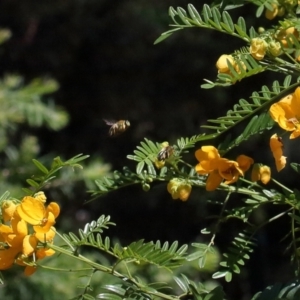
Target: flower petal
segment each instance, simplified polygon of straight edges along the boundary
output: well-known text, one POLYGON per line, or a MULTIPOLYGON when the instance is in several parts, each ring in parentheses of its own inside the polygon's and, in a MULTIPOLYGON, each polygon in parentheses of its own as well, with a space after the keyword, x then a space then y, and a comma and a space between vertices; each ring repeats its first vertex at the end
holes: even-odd
POLYGON ((40 201, 39 200, 29 196, 25 197, 24 197, 20 205, 17 207, 17 211, 20 217, 28 223, 32 225, 38 225, 43 219, 46 213, 46 210, 44 204, 40 201))
POLYGON ((211 172, 208 177, 206 183, 206 190, 209 191, 213 191, 218 188, 218 187, 221 183, 223 180, 223 179, 220 175, 218 171, 219 170, 214 170, 216 171, 211 172))

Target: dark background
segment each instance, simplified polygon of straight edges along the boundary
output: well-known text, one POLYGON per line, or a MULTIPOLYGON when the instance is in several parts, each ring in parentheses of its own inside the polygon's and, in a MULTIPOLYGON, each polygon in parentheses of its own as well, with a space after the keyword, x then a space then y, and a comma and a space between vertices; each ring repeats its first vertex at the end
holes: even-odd
MULTIPOLYGON (((253 90, 258 90, 262 83, 266 84, 283 77, 277 74, 264 73, 237 83, 232 87, 209 90, 199 89, 205 78, 214 80, 217 74, 215 63, 221 54, 230 53, 244 45, 242 41, 220 33, 203 29, 191 29, 178 32, 165 41, 155 46, 153 42, 162 32, 166 31, 171 20, 168 16, 169 5, 186 7, 189 2, 180 0, 127 0, 83 0, 23 1, 1 0, 0 5, 0 26, 12 30, 13 37, 1 47, 0 74, 17 73, 23 75, 27 82, 36 77, 53 77, 60 83, 60 90, 53 95, 55 101, 69 112, 71 121, 66 128, 58 132, 52 132, 45 129, 29 129, 39 136, 42 155, 50 152, 68 158, 79 153, 89 154, 93 157, 101 156, 105 161, 111 163, 115 170, 125 165, 134 166, 126 157, 144 137, 157 142, 168 141, 173 144, 177 138, 201 133, 200 125, 204 124, 206 119, 222 116, 241 97, 248 98, 253 90), (102 120, 109 119, 130 119, 131 129, 114 140, 108 137, 108 128, 102 120)), ((158 184, 146 193, 137 185, 98 199, 86 206, 81 205, 89 197, 79 184, 76 196, 70 199, 57 192, 58 201, 62 202, 64 225, 68 230, 73 230, 103 214, 109 214, 117 225, 110 233, 125 244, 137 239, 178 241, 188 243, 197 239, 201 241, 200 230, 210 222, 205 219, 210 213, 217 213, 219 208, 207 205, 206 198, 224 199, 224 195, 214 193, 207 195, 201 190, 195 190, 187 203, 173 201, 167 192, 165 184, 158 184)), ((224 285, 230 299, 249 299, 250 295, 277 280, 284 281, 291 276, 290 268, 282 254, 285 246, 278 243, 285 233, 283 224, 271 225, 257 237, 259 246, 242 276, 234 279, 232 285, 224 285)), ((268 146, 268 137, 261 137, 249 142, 242 150, 248 155, 273 164, 271 155, 262 153, 268 146)), ((237 222, 229 222, 219 234, 216 243, 222 250, 234 237, 241 224, 237 222)), ((263 25, 266 20, 253 18, 255 7, 247 6, 232 12, 233 19, 242 14, 248 23, 256 27, 263 25)), ((272 209, 260 212, 263 218, 270 217, 281 210, 272 209)), ((193 154, 187 157, 191 164, 196 164, 193 154)), ((197 0, 194 4, 199 11, 202 5, 197 0)), ((237 197, 233 201, 241 200, 237 197)))

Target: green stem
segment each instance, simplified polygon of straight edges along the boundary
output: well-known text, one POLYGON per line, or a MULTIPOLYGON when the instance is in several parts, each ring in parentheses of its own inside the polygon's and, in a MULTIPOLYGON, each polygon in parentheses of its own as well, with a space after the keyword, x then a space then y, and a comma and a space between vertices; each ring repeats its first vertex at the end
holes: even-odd
POLYGON ((137 281, 133 278, 129 278, 118 272, 109 267, 104 266, 94 262, 81 255, 76 256, 70 251, 55 245, 51 244, 47 244, 47 247, 51 248, 56 251, 78 260, 79 260, 88 264, 94 268, 94 269, 105 273, 110 274, 122 280, 127 280, 125 281, 130 282, 140 289, 140 291, 154 296, 162 299, 171 300, 179 300, 180 298, 181 297, 169 295, 156 291, 155 291, 151 288, 150 290, 148 287, 137 281))
MULTIPOLYGON (((300 267, 300 263, 298 254, 296 242, 295 229, 295 219, 296 218, 292 217, 291 226, 292 240, 293 242, 294 254, 296 262, 297 270, 297 276, 299 276, 300 267)), ((293 216, 295 213, 295 208, 293 208, 293 216)))
POLYGON ((285 186, 273 178, 271 178, 272 181, 283 189, 290 193, 293 193, 293 191, 289 189, 285 186))

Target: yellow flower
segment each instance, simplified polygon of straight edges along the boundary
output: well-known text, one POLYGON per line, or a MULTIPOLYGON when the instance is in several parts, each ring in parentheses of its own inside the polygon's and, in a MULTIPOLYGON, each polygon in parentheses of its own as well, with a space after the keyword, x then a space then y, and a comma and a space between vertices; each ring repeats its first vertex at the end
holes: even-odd
POLYGON ((264 57, 266 53, 268 45, 263 39, 259 38, 253 38, 251 41, 250 50, 250 54, 257 60, 262 60, 264 57))
POLYGON ((269 20, 271 20, 275 18, 277 16, 278 12, 278 5, 274 3, 272 5, 273 9, 272 10, 266 9, 265 13, 265 17, 269 20))
POLYGON ((195 152, 195 156, 199 162, 195 168, 196 172, 203 175, 208 175, 206 183, 206 191, 213 191, 224 181, 225 184, 230 184, 236 182, 240 176, 244 176, 244 172, 245 172, 249 169, 251 164, 253 164, 253 159, 247 156, 243 155, 238 156, 237 161, 229 160, 225 158, 221 158, 219 152, 215 147, 211 146, 204 146, 195 152))
POLYGON ((182 179, 176 178, 174 178, 168 183, 167 188, 168 192, 169 192, 174 200, 179 199, 183 201, 185 201, 188 199, 192 189, 192 187, 189 183, 182 179))
POLYGON ((59 208, 58 204, 54 202, 50 203, 46 209, 43 202, 38 199, 28 196, 24 197, 21 203, 17 208, 17 211, 21 218, 33 226, 35 232, 40 232, 45 233, 49 231, 51 227, 55 224, 55 219, 57 215, 58 217, 59 212, 59 208))
POLYGON ((207 174, 211 172, 216 169, 217 169, 219 158, 220 160, 220 155, 217 149, 213 146, 202 146, 201 149, 197 150, 195 153, 196 158, 199 162, 199 164, 197 164, 195 168, 197 173, 202 174, 207 174))
POLYGON ((260 180, 263 184, 267 184, 270 181, 271 177, 271 170, 269 166, 259 164, 255 164, 252 169, 251 178, 252 181, 256 181, 260 180))
POLYGON ((287 131, 293 131, 290 136, 290 139, 294 139, 300 135, 300 126, 299 122, 300 118, 300 87, 297 87, 294 93, 286 96, 276 103, 271 106, 269 111, 272 118, 275 122, 277 122, 280 127, 287 131))
POLYGON ((230 184, 235 182, 238 180, 239 176, 243 176, 244 175, 242 170, 239 167, 238 163, 235 161, 230 160, 223 158, 221 158, 218 163, 218 168, 219 174, 224 180, 225 178, 225 184, 230 184))
POLYGON ((45 221, 46 213, 46 209, 43 203, 39 200, 30 196, 25 196, 27 197, 24 197, 21 203, 17 208, 17 211, 20 217, 28 223, 32 225, 39 225, 44 223, 45 221))
POLYGON ((283 149, 283 144, 281 140, 277 135, 278 134, 275 134, 271 136, 270 141, 270 147, 273 154, 273 156, 275 160, 276 168, 278 172, 282 170, 285 167, 286 163, 286 158, 283 154, 282 147, 283 149))
POLYGON ((35 263, 37 259, 41 259, 47 256, 53 255, 55 251, 47 247, 45 247, 47 243, 53 243, 56 232, 55 228, 51 225, 55 225, 55 218, 60 214, 60 208, 58 204, 52 201, 46 208, 45 204, 46 198, 43 192, 39 192, 33 197, 28 196, 24 198, 18 206, 9 201, 4 201, 1 208, 2 210, 3 219, 10 223, 7 224, 0 224, 0 240, 1 244, 0 253, 0 270, 4 270, 10 268, 14 263, 25 266, 24 274, 28 276, 32 274, 36 271, 37 267, 35 263), (28 224, 32 225, 34 233, 28 234, 28 224), (43 247, 41 249, 41 243, 43 243, 43 247))

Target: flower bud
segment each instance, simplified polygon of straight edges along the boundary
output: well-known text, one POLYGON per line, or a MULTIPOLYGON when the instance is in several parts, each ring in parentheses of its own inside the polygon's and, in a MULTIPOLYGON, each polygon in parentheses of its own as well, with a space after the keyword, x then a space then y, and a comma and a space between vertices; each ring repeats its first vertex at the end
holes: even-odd
POLYGON ((16 209, 16 205, 17 206, 13 201, 9 200, 4 200, 2 203, 1 210, 2 208, 2 214, 3 222, 6 222, 11 220, 16 209))
POLYGON ((142 186, 143 190, 147 192, 148 191, 150 190, 150 185, 148 183, 144 183, 142 186))
POLYGON ((278 10, 278 5, 273 3, 272 5, 273 9, 272 10, 266 9, 265 13, 265 17, 269 20, 271 20, 275 18, 278 14, 279 8, 278 10))
POLYGON ((174 200, 179 199, 183 201, 186 201, 188 198, 191 192, 192 188, 192 186, 184 180, 182 180, 184 179, 174 178, 168 183, 167 188, 168 192, 169 192, 174 200))
POLYGON ((279 56, 280 55, 282 51, 281 50, 281 46, 279 42, 271 41, 268 46, 268 50, 271 55, 275 57, 279 56))
POLYGON ((264 57, 266 53, 267 47, 268 46, 264 39, 258 38, 253 38, 251 41, 250 50, 250 54, 257 60, 262 60, 264 57))
POLYGON ((221 73, 226 73, 230 72, 230 70, 228 66, 228 60, 233 66, 234 62, 234 59, 232 55, 228 55, 224 54, 223 55, 222 54, 216 63, 216 66, 220 74, 221 73))
POLYGON ((271 170, 269 166, 258 164, 254 164, 253 168, 252 169, 251 180, 256 182, 256 181, 260 180, 263 184, 267 184, 270 181, 271 177, 271 170))

